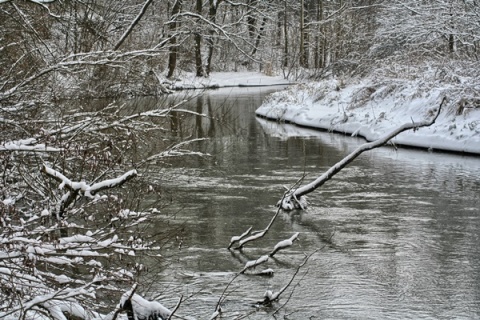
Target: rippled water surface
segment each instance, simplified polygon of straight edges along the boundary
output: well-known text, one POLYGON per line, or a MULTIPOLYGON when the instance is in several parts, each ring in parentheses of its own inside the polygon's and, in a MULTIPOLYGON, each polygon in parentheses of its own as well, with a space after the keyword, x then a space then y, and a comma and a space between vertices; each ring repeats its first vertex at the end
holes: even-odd
MULTIPOLYGON (((223 307, 225 320, 246 314, 248 319, 269 319, 276 310, 280 319, 472 319, 480 317, 480 158, 417 150, 385 148, 374 150, 361 156, 320 189, 309 195, 309 207, 306 211, 281 212, 269 233, 261 240, 248 245, 242 252, 226 250, 231 237, 243 233, 250 225, 256 230, 264 228, 276 212, 275 204, 285 190, 303 176, 309 182, 365 141, 326 132, 318 132, 255 118, 254 112, 266 95, 275 89, 221 90, 195 99, 189 103, 192 109, 225 121, 197 118, 179 128, 179 135, 211 138, 200 145, 199 150, 212 155, 205 158, 191 158, 152 168, 151 175, 172 191, 174 203, 162 211, 162 215, 185 228, 185 237, 179 241, 179 249, 171 254, 174 258, 162 274, 158 286, 168 292, 163 302, 171 308, 181 294, 189 298, 182 305, 179 315, 208 319, 227 285, 248 261, 268 253, 277 242, 299 232, 299 240, 290 248, 279 253, 262 268, 273 268, 274 277, 241 275, 229 286, 223 307), (304 257, 317 249, 278 302, 267 308, 255 308, 255 301, 261 300, 266 290, 278 291, 290 281, 304 257)), ((161 218, 158 227, 166 221, 161 218)))

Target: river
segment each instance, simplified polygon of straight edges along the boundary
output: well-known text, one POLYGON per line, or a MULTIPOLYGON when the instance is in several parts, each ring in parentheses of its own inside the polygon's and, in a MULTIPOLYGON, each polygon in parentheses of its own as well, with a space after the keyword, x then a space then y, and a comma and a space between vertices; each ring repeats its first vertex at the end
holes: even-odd
POLYGON ((183 236, 164 255, 169 257, 168 264, 157 277, 153 288, 166 306, 173 307, 182 294, 185 300, 177 313, 182 316, 208 320, 227 285, 248 261, 269 253, 276 243, 299 232, 299 240, 291 247, 278 253, 258 270, 272 268, 274 276, 241 275, 229 285, 223 306, 224 318, 270 319, 276 311, 277 319, 470 319, 480 318, 480 158, 419 150, 385 147, 371 151, 361 156, 320 189, 309 195, 309 208, 304 211, 281 212, 270 231, 263 239, 247 245, 242 251, 226 249, 232 236, 242 234, 250 225, 255 230, 264 229, 276 211, 275 204, 281 197, 285 187, 290 187, 304 175, 307 182, 318 176, 364 141, 360 139, 256 119, 254 112, 266 95, 279 88, 218 89, 193 99, 188 104, 191 109, 217 118, 196 117, 180 125, 173 120, 172 126, 179 135, 210 139, 199 144, 197 151, 209 153, 209 157, 191 157, 151 167, 150 177, 171 193, 172 203, 160 211, 156 227, 161 228, 167 222, 184 228, 183 236), (261 300, 266 290, 278 291, 289 282, 304 257, 318 250, 299 271, 291 284, 276 303, 268 307, 260 307, 254 303, 261 300))

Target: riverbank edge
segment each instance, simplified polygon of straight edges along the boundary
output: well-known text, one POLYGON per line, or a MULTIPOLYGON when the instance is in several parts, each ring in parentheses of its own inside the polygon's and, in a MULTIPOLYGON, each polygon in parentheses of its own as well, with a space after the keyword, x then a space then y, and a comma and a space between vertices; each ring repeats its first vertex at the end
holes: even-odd
POLYGON ((295 84, 281 76, 269 76, 259 72, 245 72, 212 72, 209 77, 197 77, 192 73, 187 73, 183 74, 174 81, 166 80, 162 83, 170 90, 176 91, 189 90, 208 90, 226 88, 237 88, 259 87, 282 86, 286 86, 295 84))
MULTIPOLYGON (((309 129, 321 132, 327 132, 340 135, 362 138, 367 142, 371 142, 376 140, 370 140, 365 136, 361 134, 355 134, 332 128, 327 128, 315 126, 298 124, 287 120, 280 120, 276 118, 267 117, 260 114, 256 114, 256 117, 269 121, 278 123, 280 122, 286 124, 293 125, 302 128, 309 129)), ((452 154, 456 154, 470 156, 474 156, 480 157, 480 152, 476 152, 460 151, 445 149, 437 148, 436 149, 428 147, 415 145, 413 144, 397 142, 394 143, 391 141, 384 145, 386 146, 393 147, 402 147, 404 148, 435 152, 439 152, 452 154)))
POLYGON ((356 83, 343 86, 339 81, 333 80, 304 84, 278 92, 270 96, 256 111, 256 116, 273 121, 288 123, 301 127, 361 137, 367 141, 374 141, 399 126, 408 122, 426 120, 439 105, 443 96, 449 97, 449 102, 433 126, 405 132, 391 140, 390 145, 476 156, 480 156, 480 110, 478 106, 471 107, 459 106, 459 101, 463 101, 464 97, 457 97, 454 88, 429 86, 418 88, 416 81, 387 81, 377 82, 364 79, 356 83))

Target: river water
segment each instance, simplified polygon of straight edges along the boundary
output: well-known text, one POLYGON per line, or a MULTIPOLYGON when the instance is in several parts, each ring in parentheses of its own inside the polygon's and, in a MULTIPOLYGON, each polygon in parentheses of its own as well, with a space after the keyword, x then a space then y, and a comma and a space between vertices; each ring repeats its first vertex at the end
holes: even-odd
POLYGON ((242 234, 250 225, 255 230, 264 229, 276 211, 275 205, 284 191, 304 175, 308 183, 365 141, 360 139, 256 119, 254 112, 266 95, 279 88, 219 89, 192 99, 188 104, 191 109, 215 118, 195 117, 180 124, 173 120, 171 126, 179 136, 210 138, 197 145, 198 150, 212 155, 207 157, 191 157, 152 167, 149 175, 171 193, 172 203, 161 210, 156 227, 162 228, 165 223, 181 226, 186 232, 166 254, 169 258, 153 288, 161 293, 161 302, 172 308, 182 294, 186 299, 177 313, 181 316, 208 320, 222 294, 226 297, 223 304, 224 318, 271 319, 276 311, 277 319, 480 319, 480 158, 418 150, 385 148, 376 149, 361 156, 320 189, 309 195, 309 207, 306 211, 281 212, 271 229, 263 239, 247 245, 242 251, 226 249, 232 236, 242 234), (278 253, 258 270, 273 268, 274 276, 241 275, 232 282, 224 294, 226 286, 248 261, 269 253, 277 242, 290 237, 299 231, 299 240, 291 247, 278 253), (300 263, 316 250, 277 302, 267 307, 260 307, 254 302, 261 301, 266 290, 277 291, 290 282, 300 263))

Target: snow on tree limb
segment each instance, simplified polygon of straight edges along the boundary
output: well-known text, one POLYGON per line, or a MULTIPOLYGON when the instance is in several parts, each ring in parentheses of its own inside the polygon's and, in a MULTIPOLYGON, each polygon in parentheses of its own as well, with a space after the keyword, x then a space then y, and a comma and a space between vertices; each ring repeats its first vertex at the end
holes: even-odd
MULTIPOLYGON (((82 296, 86 294, 89 295, 88 290, 87 290, 93 283, 99 281, 95 279, 94 281, 83 286, 79 288, 69 288, 61 289, 53 293, 43 295, 39 295, 29 301, 25 301, 20 305, 5 312, 0 312, 0 318, 5 318, 10 315, 14 314, 20 311, 22 314, 26 314, 30 310, 36 306, 41 306, 47 310, 53 317, 55 319, 54 314, 58 314, 59 310, 63 314, 64 309, 68 309, 68 305, 62 304, 62 302, 67 301, 73 297, 82 296)), ((86 311, 80 305, 76 305, 75 309, 76 313, 81 312, 81 310, 86 311)), ((82 318, 86 319, 89 313, 84 313, 82 318)))
MULTIPOLYGON (((27 0, 30 2, 38 4, 43 4, 50 3, 55 1, 57 0, 27 0)), ((13 1, 11 0, 0 0, 0 4, 3 3, 13 1)))
POLYGON ((269 257, 268 255, 264 255, 259 258, 255 260, 247 261, 247 262, 244 267, 240 273, 242 274, 246 271, 254 268, 261 264, 262 264, 268 261, 269 257))
POLYGON ((288 239, 284 240, 281 241, 276 244, 273 250, 269 255, 271 257, 272 257, 279 251, 287 248, 293 245, 293 242, 298 239, 299 232, 297 232, 288 239))
POLYGON ((251 227, 244 232, 244 233, 239 236, 233 236, 230 241, 230 243, 227 249, 229 249, 236 243, 240 241, 246 237, 248 235, 249 235, 253 227, 251 227))
POLYGON ((331 167, 323 174, 313 181, 299 188, 293 190, 279 202, 281 208, 285 210, 291 210, 297 207, 301 209, 302 205, 292 205, 292 203, 298 203, 301 198, 307 194, 315 190, 321 186, 355 159, 364 152, 377 148, 386 144, 397 135, 408 130, 416 130, 422 127, 428 127, 435 123, 446 101, 446 97, 444 97, 436 110, 433 110, 434 116, 429 120, 418 122, 406 123, 396 128, 389 133, 374 141, 365 143, 361 145, 348 155, 331 167))
POLYGON ((97 199, 101 198, 96 194, 100 191, 121 186, 126 182, 137 176, 137 170, 131 170, 119 177, 113 179, 109 179, 89 185, 84 181, 77 182, 71 180, 58 171, 43 165, 42 172, 60 182, 59 189, 66 188, 68 191, 63 195, 58 204, 57 212, 57 216, 61 217, 70 205, 77 197, 77 196, 83 194, 86 198, 97 199))
POLYGON ((123 295, 120 302, 121 308, 127 312, 127 315, 133 319, 168 319, 172 313, 168 308, 164 307, 161 303, 154 301, 150 301, 143 298, 139 295, 134 293, 127 292, 127 293, 123 295))
POLYGON ((58 152, 63 150, 59 148, 50 147, 38 142, 34 137, 29 139, 23 139, 12 141, 5 142, 0 145, 0 151, 32 151, 53 152, 58 152))
POLYGON ((44 165, 43 168, 43 172, 49 176, 60 182, 59 189, 65 188, 72 191, 81 191, 87 197, 92 198, 98 192, 103 190, 117 187, 122 185, 126 182, 137 176, 137 171, 133 169, 127 172, 121 176, 116 178, 106 180, 96 183, 90 185, 83 181, 78 182, 72 181, 56 170, 55 170, 44 165))

